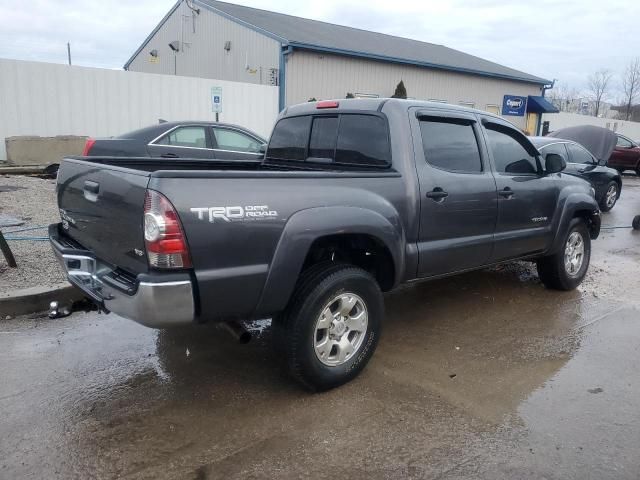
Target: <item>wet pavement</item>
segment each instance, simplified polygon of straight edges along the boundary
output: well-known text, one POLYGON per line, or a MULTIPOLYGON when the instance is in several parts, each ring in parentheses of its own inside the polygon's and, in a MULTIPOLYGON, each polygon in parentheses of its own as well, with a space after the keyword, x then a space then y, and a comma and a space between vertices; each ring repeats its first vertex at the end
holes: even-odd
MULTIPOLYGON (((225 333, 211 327, 174 331, 154 331, 112 315, 80 314, 56 321, 37 316, 0 322, 0 478, 242 479, 247 478, 381 478, 496 479, 519 478, 640 479, 640 232, 607 229, 593 245, 592 267, 585 283, 573 293, 544 290, 530 264, 521 263, 404 288, 386 296, 387 317, 379 348, 362 376, 342 388, 316 395, 303 392, 284 375, 270 347, 270 330, 260 323, 256 340, 248 345, 235 345, 225 333)), ((620 204, 602 220, 605 226, 628 226, 640 209, 640 180, 627 176, 620 204)))

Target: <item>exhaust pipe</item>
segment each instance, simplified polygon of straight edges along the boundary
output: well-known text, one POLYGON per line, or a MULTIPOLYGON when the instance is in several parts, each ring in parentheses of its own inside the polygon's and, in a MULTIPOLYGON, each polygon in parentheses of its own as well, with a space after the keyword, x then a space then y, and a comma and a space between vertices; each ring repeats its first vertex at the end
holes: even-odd
POLYGON ((223 322, 219 326, 233 336, 240 344, 245 344, 249 342, 252 338, 251 334, 240 322, 232 320, 233 321, 223 322))

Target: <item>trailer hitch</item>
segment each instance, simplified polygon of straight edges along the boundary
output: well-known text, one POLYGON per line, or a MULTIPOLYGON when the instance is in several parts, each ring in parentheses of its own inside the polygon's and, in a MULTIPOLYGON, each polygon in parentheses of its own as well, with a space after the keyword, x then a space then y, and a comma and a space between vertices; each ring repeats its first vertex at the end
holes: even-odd
POLYGON ((52 319, 64 318, 76 312, 80 312, 81 311, 87 313, 91 311, 97 311, 100 313, 104 312, 109 313, 88 299, 84 298, 84 299, 72 302, 70 305, 62 305, 57 301, 53 301, 50 303, 48 317, 52 319))

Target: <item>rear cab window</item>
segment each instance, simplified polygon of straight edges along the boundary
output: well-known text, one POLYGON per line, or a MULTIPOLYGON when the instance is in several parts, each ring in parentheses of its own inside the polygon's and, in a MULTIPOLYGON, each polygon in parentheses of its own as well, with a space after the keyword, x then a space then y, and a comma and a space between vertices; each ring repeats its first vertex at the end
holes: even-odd
POLYGON ((317 168, 325 165, 334 168, 388 168, 391 164, 391 156, 387 120, 382 115, 353 113, 332 113, 330 114, 310 115, 282 118, 275 127, 266 154, 266 160, 279 163, 288 162, 293 165, 297 163, 317 168))

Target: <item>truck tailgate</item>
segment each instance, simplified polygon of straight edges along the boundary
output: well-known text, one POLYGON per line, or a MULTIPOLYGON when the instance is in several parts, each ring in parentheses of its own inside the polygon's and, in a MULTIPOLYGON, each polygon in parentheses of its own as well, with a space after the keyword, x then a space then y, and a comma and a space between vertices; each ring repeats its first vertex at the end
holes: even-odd
POLYGON ((149 267, 146 259, 143 226, 143 217, 145 193, 149 178, 149 173, 145 172, 74 159, 64 159, 58 174, 57 198, 63 227, 67 234, 102 260, 113 265, 135 274, 147 272, 149 267))

